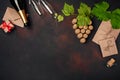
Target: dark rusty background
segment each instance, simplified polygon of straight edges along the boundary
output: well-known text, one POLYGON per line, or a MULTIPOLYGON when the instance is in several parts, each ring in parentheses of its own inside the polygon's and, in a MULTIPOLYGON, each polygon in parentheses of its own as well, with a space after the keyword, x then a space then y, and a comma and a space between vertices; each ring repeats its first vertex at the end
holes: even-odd
MULTIPOLYGON (((102 58, 101 52, 99 46, 97 45, 91 41, 100 23, 96 18, 92 18, 93 22, 94 29, 90 36, 89 37, 86 44, 81 44, 74 33, 74 31, 72 28, 71 20, 76 16, 65 17, 64 21, 60 23, 56 23, 55 19, 50 15, 46 12, 41 17, 36 14, 32 7, 28 5, 28 0, 26 0, 27 4, 27 8, 31 25, 26 28, 21 28, 17 27, 9 34, 5 34, 1 29, 0 32, 0 80, 120 80, 120 54, 113 56, 102 58), (111 68, 107 68, 106 66, 106 62, 112 57, 116 59, 116 65, 111 68)), ((60 11, 64 5, 64 1, 70 4, 72 3, 77 9, 79 6, 80 2, 84 2, 91 6, 92 7, 96 2, 103 1, 101 0, 47 0, 53 7, 56 12, 61 13, 60 11)), ((2 18, 4 14, 7 7, 12 7, 9 1, 7 0, 0 0, 0 23, 2 22, 2 18)), ((112 10, 116 8, 120 8, 120 1, 118 0, 107 0, 110 4, 111 6, 109 10, 112 10)), ((120 37, 118 37, 117 41, 116 41, 119 52, 120 52, 120 37)))

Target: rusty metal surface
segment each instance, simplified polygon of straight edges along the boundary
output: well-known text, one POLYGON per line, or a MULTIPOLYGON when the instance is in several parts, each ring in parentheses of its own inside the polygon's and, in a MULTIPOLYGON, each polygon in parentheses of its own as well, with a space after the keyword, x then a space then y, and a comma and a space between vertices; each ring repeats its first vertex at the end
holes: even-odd
MULTIPOLYGON (((1 29, 0 32, 0 80, 119 80, 120 78, 119 73, 120 75, 120 53, 117 55, 108 57, 106 58, 102 58, 101 52, 99 46, 91 41, 100 23, 101 22, 95 19, 97 18, 93 18, 93 23, 94 29, 90 36, 89 37, 86 44, 81 44, 74 33, 74 31, 72 28, 71 20, 76 16, 66 17, 64 21, 65 22, 57 23, 56 25, 56 21, 53 19, 54 18, 47 13, 46 13, 42 16, 37 15, 29 5, 27 5, 27 7, 30 17, 31 25, 26 28, 22 28, 16 27, 14 31, 13 31, 9 34, 5 34, 1 29), (107 68, 106 65, 107 61, 112 57, 115 58, 117 62, 115 66, 111 68, 107 68)), ((53 7, 54 8, 56 12, 60 13, 60 9, 61 10, 64 3, 65 2, 71 3, 75 5, 76 8, 79 7, 79 4, 81 1, 87 3, 92 7, 94 3, 100 1, 98 0, 89 0, 91 1, 85 0, 47 0, 53 7)), ((0 23, 2 22, 2 18, 5 11, 7 7, 8 6, 12 7, 9 1, 7 0, 0 0, 0 23)), ((119 2, 120 2, 119 0, 110 0, 112 1, 107 1, 109 2, 111 6, 110 8, 111 10, 119 7, 120 8, 119 2)), ((119 36, 116 42, 119 52, 120 52, 120 38, 119 36)))

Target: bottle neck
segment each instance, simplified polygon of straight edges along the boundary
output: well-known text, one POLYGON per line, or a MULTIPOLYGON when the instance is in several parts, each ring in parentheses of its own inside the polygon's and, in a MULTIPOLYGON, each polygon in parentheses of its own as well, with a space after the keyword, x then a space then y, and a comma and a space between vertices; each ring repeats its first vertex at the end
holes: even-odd
POLYGON ((24 8, 24 2, 21 0, 10 0, 11 3, 17 11, 25 9, 24 8))
POLYGON ((18 12, 20 15, 25 25, 26 24, 28 23, 26 15, 25 10, 19 10, 18 12))

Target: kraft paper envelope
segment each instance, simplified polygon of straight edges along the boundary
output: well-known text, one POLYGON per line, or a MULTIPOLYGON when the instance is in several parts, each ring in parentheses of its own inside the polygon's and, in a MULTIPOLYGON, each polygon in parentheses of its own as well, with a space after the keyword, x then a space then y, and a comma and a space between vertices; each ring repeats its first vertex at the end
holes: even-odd
POLYGON ((103 39, 108 39, 106 38, 114 37, 115 39, 116 40, 120 32, 120 29, 112 29, 112 25, 111 25, 110 21, 102 21, 93 39, 91 40, 97 44, 99 44, 99 41, 103 39))
POLYGON ((120 29, 112 29, 112 30, 107 37, 114 37, 115 39, 116 40, 120 32, 120 29))
POLYGON ((8 7, 7 8, 3 18, 4 21, 9 20, 15 25, 19 26, 20 27, 24 27, 24 24, 21 18, 15 9, 8 7))
POLYGON ((103 58, 104 57, 108 57, 109 56, 118 54, 118 52, 115 41, 114 37, 110 38, 102 40, 99 41, 100 46, 102 53, 103 58))

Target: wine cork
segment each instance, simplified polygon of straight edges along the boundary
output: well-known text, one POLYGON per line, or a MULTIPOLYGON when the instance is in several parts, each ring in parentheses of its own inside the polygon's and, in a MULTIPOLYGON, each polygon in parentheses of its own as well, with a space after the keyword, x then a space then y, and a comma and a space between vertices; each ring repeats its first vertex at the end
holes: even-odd
POLYGON ((81 29, 81 33, 85 33, 85 29, 81 29))
POLYGON ((86 30, 86 34, 90 34, 92 32, 90 30, 86 30))
POLYGON ((86 39, 85 38, 81 38, 80 41, 80 43, 85 43, 86 41, 86 39))
POLYGON ((77 38, 82 38, 83 34, 81 33, 80 32, 77 36, 77 38))
POLYGON ((87 26, 82 27, 86 30, 87 28, 88 30, 88 26, 87 26))
POLYGON ((74 24, 73 27, 73 29, 77 29, 77 24, 74 24))
POLYGON ((72 24, 76 24, 77 23, 77 19, 75 17, 72 21, 72 24))
POLYGON ((90 30, 93 30, 93 26, 91 24, 89 27, 90 30))
POLYGON ((85 38, 88 38, 88 35, 87 34, 83 34, 84 39, 85 38))
POLYGON ((76 34, 80 33, 80 29, 76 29, 75 31, 75 35, 76 34))
POLYGON ((93 24, 92 23, 92 21, 90 21, 89 25, 93 24))
POLYGON ((115 61, 115 59, 111 58, 107 63, 107 67, 112 67, 114 65, 115 61))
POLYGON ((82 27, 84 26, 79 26, 80 29, 84 28, 82 27))

